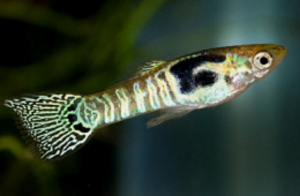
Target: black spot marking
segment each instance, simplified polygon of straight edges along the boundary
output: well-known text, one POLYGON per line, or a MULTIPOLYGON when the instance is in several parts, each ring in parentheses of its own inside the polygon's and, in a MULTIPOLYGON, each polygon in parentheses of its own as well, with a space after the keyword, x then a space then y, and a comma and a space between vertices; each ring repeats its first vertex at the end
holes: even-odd
POLYGON ((70 123, 73 124, 76 120, 77 122, 77 116, 74 114, 69 114, 67 117, 70 123))
POLYGON ((74 104, 70 105, 67 109, 69 111, 75 111, 77 106, 76 104, 74 104))
POLYGON ((216 73, 211 71, 203 70, 204 71, 200 71, 195 77, 195 86, 203 86, 201 87, 209 86, 213 84, 217 81, 218 78, 216 73))
POLYGON ((159 73, 157 77, 162 80, 166 81, 166 79, 165 72, 163 71, 160 73, 159 73))
MULTIPOLYGON (((172 67, 171 67, 170 71, 179 81, 180 90, 182 94, 185 94, 191 92, 196 86, 195 76, 193 76, 193 71, 195 68, 200 66, 206 62, 211 62, 220 63, 225 61, 226 60, 226 56, 222 55, 218 55, 209 54, 202 56, 198 56, 196 57, 183 60, 172 67)), ((200 81, 199 77, 198 80, 200 81)))
POLYGON ((74 129, 78 130, 84 133, 86 133, 90 131, 90 129, 85 127, 80 123, 75 125, 74 124, 74 129))
POLYGON ((75 102, 66 109, 69 111, 75 111, 79 102, 80 102, 80 99, 78 99, 74 101, 75 102))
POLYGON ((230 84, 232 82, 232 78, 230 76, 226 75, 225 76, 225 81, 230 84))

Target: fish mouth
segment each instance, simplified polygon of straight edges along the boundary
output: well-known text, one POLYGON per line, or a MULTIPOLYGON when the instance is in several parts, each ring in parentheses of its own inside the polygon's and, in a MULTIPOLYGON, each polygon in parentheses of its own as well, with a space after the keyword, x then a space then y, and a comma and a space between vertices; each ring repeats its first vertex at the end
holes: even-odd
POLYGON ((274 63, 275 66, 272 67, 276 67, 280 62, 281 64, 281 62, 286 54, 287 54, 287 50, 286 48, 282 46, 277 45, 273 46, 275 45, 271 46, 271 47, 270 51, 272 55, 274 60, 275 60, 274 63))

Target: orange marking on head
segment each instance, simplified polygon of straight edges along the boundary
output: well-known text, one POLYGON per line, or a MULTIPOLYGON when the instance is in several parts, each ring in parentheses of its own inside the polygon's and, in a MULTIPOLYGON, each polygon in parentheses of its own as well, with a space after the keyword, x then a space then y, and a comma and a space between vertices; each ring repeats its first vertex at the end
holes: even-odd
POLYGON ((231 61, 232 59, 232 55, 228 54, 227 57, 227 61, 231 61))

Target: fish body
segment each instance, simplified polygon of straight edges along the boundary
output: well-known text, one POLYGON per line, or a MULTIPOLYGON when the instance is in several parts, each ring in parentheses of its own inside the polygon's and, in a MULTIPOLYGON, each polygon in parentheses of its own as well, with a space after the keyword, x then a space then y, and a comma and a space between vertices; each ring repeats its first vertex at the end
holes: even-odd
POLYGON ((39 157, 50 160, 62 158, 83 146, 93 134, 95 129, 126 119, 150 112, 161 110, 162 115, 149 121, 146 126, 150 127, 155 126, 167 120, 179 117, 193 110, 217 105, 232 99, 242 93, 254 82, 262 79, 275 69, 282 60, 287 51, 284 47, 272 44, 232 46, 206 50, 187 55, 168 61, 152 61, 140 69, 134 77, 112 88, 102 92, 86 96, 71 94, 59 94, 37 95, 6 100, 4 104, 14 110, 18 115, 23 129, 22 133, 39 157))

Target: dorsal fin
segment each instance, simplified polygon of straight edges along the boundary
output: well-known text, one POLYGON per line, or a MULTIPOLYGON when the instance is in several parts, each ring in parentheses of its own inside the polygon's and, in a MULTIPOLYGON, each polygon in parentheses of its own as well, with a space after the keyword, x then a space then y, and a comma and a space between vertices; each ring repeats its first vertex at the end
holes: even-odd
POLYGON ((136 72, 132 75, 129 74, 129 78, 128 76, 122 77, 121 82, 119 78, 116 82, 113 82, 113 84, 109 85, 107 89, 110 88, 112 88, 122 84, 123 83, 133 79, 137 78, 141 76, 143 76, 154 70, 158 67, 164 64, 166 62, 164 61, 159 61, 155 60, 155 61, 146 62, 146 64, 145 65, 138 68, 137 72, 136 72))
POLYGON ((137 73, 136 73, 134 78, 145 75, 154 70, 158 67, 164 64, 166 62, 164 61, 153 61, 149 62, 146 62, 146 65, 143 66, 139 68, 137 73))

